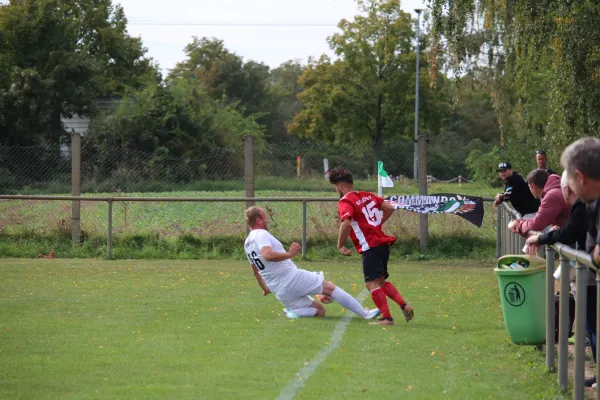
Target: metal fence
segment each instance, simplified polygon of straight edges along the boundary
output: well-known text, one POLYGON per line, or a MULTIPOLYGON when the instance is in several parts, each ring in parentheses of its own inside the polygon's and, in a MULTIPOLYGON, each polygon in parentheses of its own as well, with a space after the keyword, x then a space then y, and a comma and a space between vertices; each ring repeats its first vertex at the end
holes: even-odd
MULTIPOLYGON (((81 191, 85 193, 122 193, 151 192, 243 190, 246 150, 243 143, 233 147, 212 147, 190 150, 190 154, 177 154, 164 149, 149 153, 122 147, 100 144, 73 133, 72 140, 61 144, 30 147, 0 147, 0 194, 66 194, 71 191, 72 157, 80 157, 81 191)), ((406 139, 399 139, 392 142, 374 146, 368 143, 357 143, 350 145, 317 143, 310 141, 291 141, 269 143, 253 140, 253 167, 256 178, 255 190, 285 192, 296 191, 331 191, 325 178, 327 170, 339 166, 348 167, 361 183, 376 187, 376 160, 382 160, 387 173, 413 194, 418 192, 413 170, 413 141, 406 139)), ((457 155, 458 149, 435 150, 432 146, 427 155, 425 177, 430 186, 446 184, 470 190, 490 190, 489 183, 473 181, 464 156, 457 155)))
MULTIPOLYGON (((546 268, 546 364, 550 371, 555 371, 555 354, 556 350, 554 342, 555 322, 554 278, 556 254, 560 256, 560 292, 558 356, 558 385, 563 390, 567 390, 569 378, 568 362, 569 358, 568 346, 569 324, 569 293, 570 289, 569 280, 571 269, 571 260, 576 261, 575 326, 575 347, 573 389, 573 398, 579 400, 584 399, 585 364, 587 288, 587 275, 590 269, 596 272, 596 286, 597 290, 596 311, 600 310, 600 275, 589 254, 574 249, 563 244, 558 243, 545 248, 546 268)), ((498 209, 497 254, 498 258, 508 254, 520 254, 526 240, 520 236, 509 231, 507 226, 510 221, 522 217, 519 213, 504 202, 498 209)), ((596 368, 596 381, 600 383, 600 368, 597 363, 596 368)), ((600 318, 597 318, 596 333, 600 332, 600 318)), ((600 341, 596 342, 596 352, 600 355, 600 341)), ((600 400, 600 390, 596 389, 596 398, 600 400)))
MULTIPOLYGON (((423 177, 421 188, 413 178, 413 141, 401 140, 374 148, 368 144, 342 145, 329 145, 307 141, 292 141, 268 144, 254 141, 251 137, 234 147, 208 149, 197 152, 202 157, 170 154, 166 151, 147 153, 120 147, 101 145, 88 138, 74 134, 71 141, 60 146, 16 147, 0 147, 0 194, 93 196, 123 198, 114 202, 113 225, 115 235, 157 235, 162 238, 189 234, 204 237, 241 236, 246 232, 242 217, 244 209, 244 202, 139 202, 127 201, 131 197, 295 197, 299 198, 336 196, 326 177, 326 170, 338 166, 345 166, 353 171, 358 189, 377 191, 377 178, 373 173, 375 154, 384 162, 385 169, 395 182, 395 188, 385 188, 384 194, 404 195, 431 192, 489 196, 497 190, 483 183, 470 182, 464 160, 457 162, 455 152, 435 150, 422 160, 430 173, 423 177)), ((10 235, 72 235, 74 241, 78 243, 80 236, 103 236, 107 229, 108 202, 76 202, 27 199, 0 202, 0 232, 10 235)), ((441 236, 470 234, 494 240, 495 214, 486 213, 484 227, 479 230, 456 216, 441 215, 433 217, 403 213, 401 217, 393 217, 389 225, 392 233, 405 238, 419 237, 426 240, 428 233, 441 236)), ((256 203, 267 208, 279 235, 283 240, 298 239, 302 215, 301 204, 266 202, 256 203)), ((335 207, 323 202, 309 202, 308 207, 308 235, 312 238, 333 238, 337 233, 335 207)))

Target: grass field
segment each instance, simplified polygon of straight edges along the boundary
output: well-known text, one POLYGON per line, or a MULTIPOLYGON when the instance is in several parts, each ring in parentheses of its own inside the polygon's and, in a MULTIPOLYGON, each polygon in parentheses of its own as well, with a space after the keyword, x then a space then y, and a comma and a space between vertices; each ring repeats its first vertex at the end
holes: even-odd
MULTIPOLYGON (((510 344, 504 327, 496 280, 491 265, 451 262, 396 263, 390 266, 392 279, 416 310, 416 319, 409 323, 403 322, 398 306, 391 307, 398 321, 396 327, 376 327, 356 318, 350 319, 341 341, 312 373, 300 381, 296 373, 315 362, 318 354, 336 341, 332 335, 348 312, 332 302, 325 318, 290 321, 282 316, 280 303, 271 295, 263 298, 246 262, 229 261, 130 261, 0 259, 0 399, 177 399, 276 398, 292 382, 294 398, 371 399, 414 398, 449 399, 562 398, 557 389, 556 376, 545 372, 543 354, 533 348, 510 344)), ((349 263, 307 264, 311 270, 323 270, 328 278, 357 297, 363 290, 357 257, 349 263)), ((363 304, 373 307, 369 298, 363 304)))

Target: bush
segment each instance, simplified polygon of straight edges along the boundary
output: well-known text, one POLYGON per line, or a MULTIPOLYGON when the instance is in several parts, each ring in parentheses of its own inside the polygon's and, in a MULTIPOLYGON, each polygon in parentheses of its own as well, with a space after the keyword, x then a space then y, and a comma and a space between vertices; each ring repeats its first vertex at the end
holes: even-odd
POLYGON ((498 147, 494 146, 489 152, 485 153, 478 149, 471 151, 466 160, 466 163, 471 173, 472 178, 477 181, 483 183, 496 187, 500 187, 502 184, 496 171, 499 162, 503 161, 503 152, 498 147))

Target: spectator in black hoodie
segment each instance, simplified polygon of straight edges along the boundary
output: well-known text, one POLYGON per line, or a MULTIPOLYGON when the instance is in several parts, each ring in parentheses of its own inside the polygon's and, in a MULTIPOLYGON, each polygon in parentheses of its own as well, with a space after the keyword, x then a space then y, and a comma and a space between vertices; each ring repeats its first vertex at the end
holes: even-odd
POLYGON ((513 171, 510 162, 501 162, 498 167, 497 171, 500 177, 505 183, 505 188, 504 193, 501 193, 496 196, 494 204, 496 206, 505 201, 510 201, 512 205, 525 219, 530 218, 536 213, 540 205, 540 200, 535 198, 532 194, 527 183, 525 181, 518 173, 513 171))
MULTIPOLYGON (((561 164, 567 173, 569 185, 578 197, 588 205, 588 227, 585 250, 591 255, 595 265, 600 267, 600 236, 599 232, 600 226, 600 139, 591 137, 585 137, 574 142, 565 149, 561 157, 561 164)), ((595 348, 596 337, 595 333, 596 321, 596 288, 588 285, 588 306, 586 322, 587 330, 595 332, 591 337, 592 347, 595 348)), ((586 386, 595 387, 596 382, 595 376, 585 381, 586 386)), ((589 269, 587 278, 595 280, 595 273, 589 269)), ((594 351, 594 358, 596 361, 596 355, 594 351)))

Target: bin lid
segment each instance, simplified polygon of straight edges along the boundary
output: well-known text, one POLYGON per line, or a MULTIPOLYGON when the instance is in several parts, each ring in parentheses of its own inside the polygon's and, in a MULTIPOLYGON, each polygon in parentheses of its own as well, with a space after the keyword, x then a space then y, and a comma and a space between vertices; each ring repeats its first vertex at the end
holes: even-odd
POLYGON ((527 255, 523 254, 524 255, 506 255, 498 259, 497 264, 498 268, 502 265, 509 265, 515 262, 522 261, 526 261, 529 265, 528 269, 534 267, 545 266, 546 262, 542 257, 536 256, 527 255))
POLYGON ((522 276, 529 275, 542 272, 545 272, 546 268, 544 264, 543 266, 531 266, 528 268, 521 270, 516 270, 498 267, 494 268, 494 272, 498 275, 518 275, 522 276))

